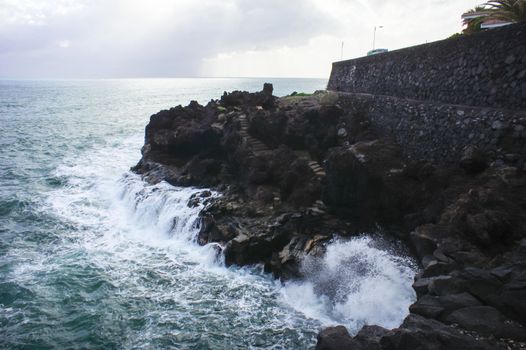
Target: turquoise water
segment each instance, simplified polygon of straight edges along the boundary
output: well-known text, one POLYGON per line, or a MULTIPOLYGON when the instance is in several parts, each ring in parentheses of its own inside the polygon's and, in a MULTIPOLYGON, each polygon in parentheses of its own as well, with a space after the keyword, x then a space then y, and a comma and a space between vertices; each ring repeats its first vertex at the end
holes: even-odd
POLYGON ((353 331, 365 323, 375 322, 394 327, 401 322, 414 295, 410 287, 413 271, 410 263, 371 246, 366 238, 334 245, 334 252, 321 264, 328 267, 356 258, 356 250, 369 252, 363 257, 372 271, 362 283, 344 283, 336 287, 348 296, 335 302, 315 293, 316 280, 284 286, 262 273, 260 268, 225 268, 213 246, 200 247, 193 242, 200 208, 187 208, 187 200, 197 189, 176 188, 163 183, 151 187, 128 170, 139 160, 145 127, 150 115, 162 109, 194 100, 204 103, 221 95, 224 90, 260 90, 265 81, 273 82, 276 96, 294 91, 311 92, 325 87, 327 81, 314 79, 145 79, 136 80, 34 81, 0 81, 0 348, 21 349, 268 349, 301 349, 313 347, 317 333, 323 325, 344 323, 353 331), (364 298, 374 279, 391 291, 383 304, 364 298), (380 264, 392 269, 386 274, 380 271, 380 264), (357 301, 362 311, 353 314, 357 301), (389 311, 380 315, 380 307, 389 311))

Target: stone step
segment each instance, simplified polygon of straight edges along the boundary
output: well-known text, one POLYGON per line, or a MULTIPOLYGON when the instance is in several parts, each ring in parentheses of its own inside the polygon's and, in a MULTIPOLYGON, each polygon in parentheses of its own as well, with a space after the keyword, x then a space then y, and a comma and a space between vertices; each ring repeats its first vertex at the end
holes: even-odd
POLYGON ((303 159, 310 160, 310 156, 308 152, 306 151, 294 151, 294 152, 298 158, 303 159))
POLYGON ((321 200, 316 200, 315 203, 317 205, 325 206, 325 203, 321 200))
POLYGON ((323 168, 321 166, 317 165, 311 165, 310 168, 315 171, 319 170, 323 170, 323 168))
POLYGON ((265 145, 264 143, 255 138, 251 136, 248 136, 247 138, 249 141, 250 142, 254 144, 260 144, 265 145))
POLYGON ((255 152, 261 152, 268 151, 268 149, 266 148, 256 147, 252 147, 252 151, 255 152))
POLYGON ((326 176, 326 172, 324 171, 318 171, 320 172, 316 172, 315 175, 317 175, 319 177, 324 177, 326 176))
POLYGON ((319 163, 316 161, 308 161, 308 164, 311 165, 316 165, 319 163))
POLYGON ((315 207, 310 207, 312 208, 308 208, 307 210, 311 215, 316 216, 322 216, 326 214, 326 212, 315 207))

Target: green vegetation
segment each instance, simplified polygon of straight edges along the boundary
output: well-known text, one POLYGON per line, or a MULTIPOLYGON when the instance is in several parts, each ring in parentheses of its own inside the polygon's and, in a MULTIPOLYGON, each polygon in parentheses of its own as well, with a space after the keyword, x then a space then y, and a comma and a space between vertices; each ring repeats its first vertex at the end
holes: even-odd
POLYGON ((466 12, 466 14, 483 12, 485 15, 475 18, 464 18, 463 23, 466 27, 461 34, 457 33, 451 36, 450 38, 457 37, 462 34, 472 34, 481 31, 481 26, 484 21, 491 20, 498 20, 515 23, 519 22, 526 21, 526 0, 491 0, 466 12))
POLYGON ((457 38, 462 36, 462 33, 456 33, 452 34, 449 38, 448 36, 448 39, 452 39, 457 38))
POLYGON ((526 21, 526 0, 494 0, 486 2, 485 6, 487 6, 491 12, 490 18, 506 21, 515 22, 519 22, 526 21))
MULTIPOLYGON (((467 27, 463 30, 462 34, 471 34, 476 32, 481 31, 481 25, 485 19, 486 21, 488 17, 484 16, 480 16, 482 17, 472 18, 468 19, 468 18, 464 19, 463 24, 467 27)), ((488 9, 484 6, 478 6, 466 12, 466 14, 471 14, 479 12, 484 12, 488 9)))
POLYGON ((301 93, 294 92, 289 96, 293 96, 304 97, 311 96, 314 94, 310 93, 305 93, 301 92, 301 93))

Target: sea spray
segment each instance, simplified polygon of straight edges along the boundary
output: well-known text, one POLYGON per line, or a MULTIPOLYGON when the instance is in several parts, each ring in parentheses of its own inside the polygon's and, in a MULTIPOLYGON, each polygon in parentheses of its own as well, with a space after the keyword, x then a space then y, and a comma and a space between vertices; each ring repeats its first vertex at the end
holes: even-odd
MULTIPOLYGON (((322 323, 336 323, 341 317, 333 311, 334 307, 317 302, 324 297, 314 288, 301 289, 302 294, 313 293, 307 308, 296 310, 281 295, 290 289, 254 267, 225 267, 217 258, 217 250, 212 246, 199 246, 193 239, 198 229, 196 225, 200 208, 188 208, 186 201, 200 189, 182 189, 163 183, 151 185, 127 170, 139 160, 144 137, 144 126, 152 113, 192 99, 206 102, 223 91, 235 89, 257 91, 264 81, 246 79, 224 80, 162 80, 149 80, 34 82, 2 82, 2 95, 16 102, 0 110, 3 152, 0 156, 3 174, 0 178, 0 198, 9 206, 0 212, 0 318, 2 329, 0 348, 87 348, 91 349, 130 348, 250 348, 305 349, 313 347, 322 323), (305 317, 304 311, 317 305, 321 307, 315 318, 305 317)), ((308 83, 285 79, 275 86, 288 86, 290 90, 277 91, 278 95, 298 90, 313 91, 326 85, 326 81, 308 83)))
POLYGON ((398 255, 392 250, 385 249, 385 242, 379 237, 361 236, 346 240, 340 239, 328 245, 326 253, 323 257, 307 257, 302 264, 305 281, 286 283, 281 293, 283 300, 308 317, 317 319, 326 325, 344 324, 351 333, 356 333, 363 325, 374 324, 389 328, 397 327, 408 314, 408 308, 417 297, 411 286, 416 270, 415 263, 405 255, 398 255))

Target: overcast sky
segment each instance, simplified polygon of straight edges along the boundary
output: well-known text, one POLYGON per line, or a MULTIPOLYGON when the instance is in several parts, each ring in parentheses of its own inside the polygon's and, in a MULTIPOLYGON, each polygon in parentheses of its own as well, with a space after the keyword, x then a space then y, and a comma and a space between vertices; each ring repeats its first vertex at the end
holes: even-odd
POLYGON ((201 76, 234 77, 328 77, 331 63, 340 59, 342 42, 344 59, 362 56, 372 47, 374 25, 385 26, 377 31, 377 47, 394 49, 442 39, 461 30, 460 14, 484 1, 477 0, 33 0, 0 0, 0 77, 12 78, 187 77, 201 76))

